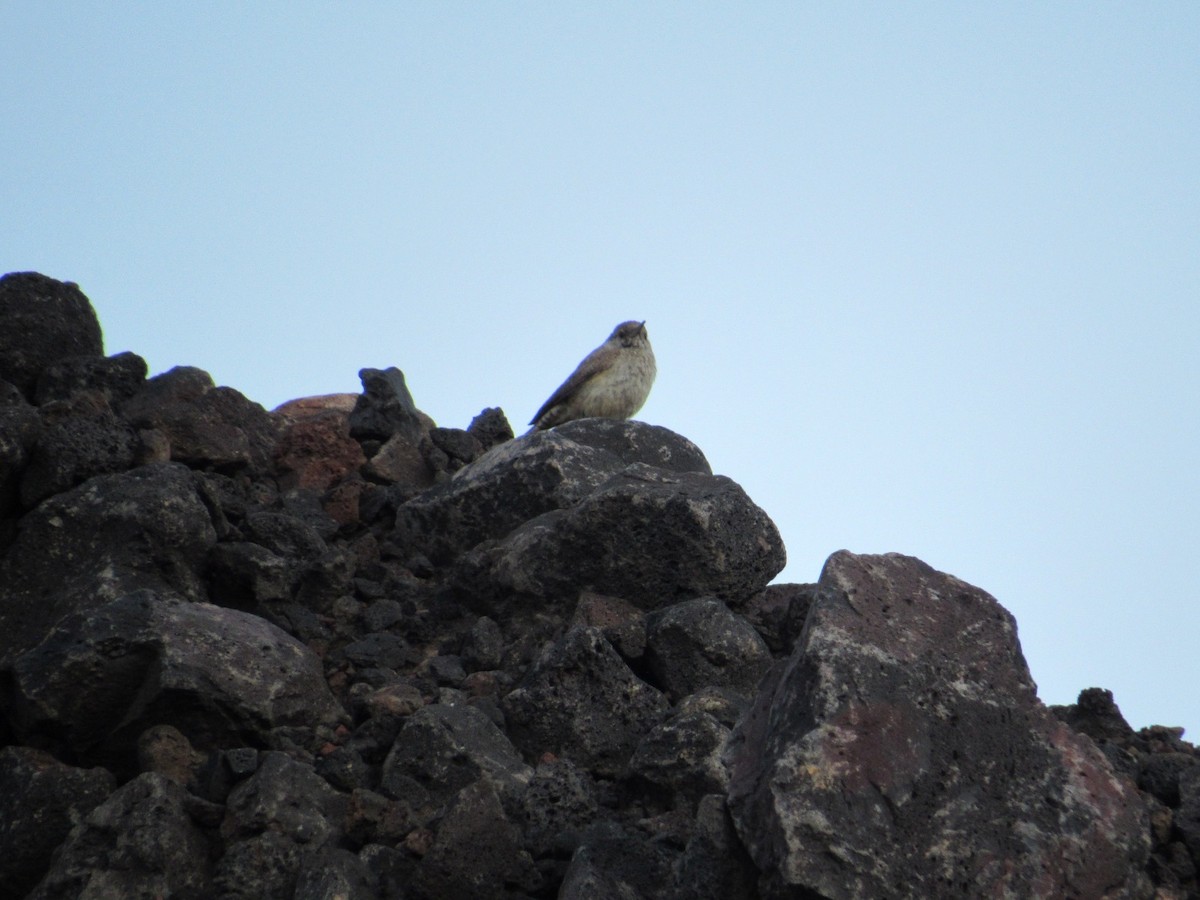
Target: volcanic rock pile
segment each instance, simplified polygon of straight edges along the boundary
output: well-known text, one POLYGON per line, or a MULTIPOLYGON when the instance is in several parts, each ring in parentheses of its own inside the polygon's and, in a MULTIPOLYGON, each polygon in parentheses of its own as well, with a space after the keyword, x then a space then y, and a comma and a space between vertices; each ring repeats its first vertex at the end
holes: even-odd
POLYGON ((271 413, 192 367, 148 377, 144 360, 129 352, 105 358, 97 316, 77 286, 27 272, 0 280, 0 898, 568 898, 1195 897, 1200 856, 1200 756, 1175 728, 1129 729, 1106 691, 1087 689, 1075 706, 1047 710, 1038 700, 1009 614, 988 594, 909 557, 833 554, 815 585, 769 584, 785 563, 777 528, 733 480, 713 474, 700 449, 676 433, 637 422, 585 420, 516 439, 499 409, 484 410, 466 430, 436 427, 414 404, 398 369, 363 369, 363 394, 297 400, 271 413))

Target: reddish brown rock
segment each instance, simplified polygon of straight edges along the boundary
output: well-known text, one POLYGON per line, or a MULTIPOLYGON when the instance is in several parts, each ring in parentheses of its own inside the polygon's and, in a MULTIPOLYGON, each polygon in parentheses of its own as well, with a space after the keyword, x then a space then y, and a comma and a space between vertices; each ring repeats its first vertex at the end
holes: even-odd
MULTIPOLYGON (((280 435, 274 450, 273 457, 281 488, 285 489, 302 488, 322 492, 328 490, 351 474, 356 474, 366 460, 359 442, 349 435, 349 412, 333 407, 289 406, 290 412, 283 414, 278 410, 273 413, 280 425, 280 435)), ((298 405, 304 401, 291 401, 298 405)))
POLYGON ((347 417, 354 408, 358 395, 351 393, 338 393, 292 399, 281 404, 272 411, 272 415, 284 421, 295 421, 323 414, 332 411, 344 413, 347 417))

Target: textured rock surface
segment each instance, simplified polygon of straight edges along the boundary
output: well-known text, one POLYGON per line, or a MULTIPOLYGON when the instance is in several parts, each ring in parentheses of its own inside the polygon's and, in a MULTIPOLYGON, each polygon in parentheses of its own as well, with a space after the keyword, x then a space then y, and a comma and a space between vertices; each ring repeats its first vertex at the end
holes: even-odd
POLYGON ((434 704, 422 708, 408 717, 384 763, 382 773, 382 787, 385 793, 412 800, 419 796, 426 802, 442 803, 453 797, 461 789, 485 776, 504 793, 517 797, 528 782, 531 771, 499 728, 477 709, 467 705, 434 704))
POLYGON ((659 691, 637 678, 596 628, 573 628, 539 658, 519 687, 505 698, 504 705, 515 740, 527 753, 538 756, 547 751, 567 757, 599 775, 611 777, 622 773, 639 740, 665 715, 669 704, 659 691))
POLYGON ((492 573, 494 581, 509 590, 537 597, 567 596, 584 589, 620 596, 643 608, 653 609, 687 597, 710 594, 720 598, 741 599, 760 591, 785 565, 785 553, 776 527, 731 479, 694 473, 673 474, 644 464, 633 464, 611 477, 572 508, 538 516, 507 537, 493 552, 492 573))
POLYGON ((332 730, 344 714, 326 687, 320 662, 308 648, 265 620, 234 610, 160 597, 150 592, 137 592, 64 619, 40 645, 17 658, 13 667, 12 724, 21 737, 54 733, 71 751, 84 757, 97 752, 108 765, 132 767, 136 736, 153 724, 171 724, 203 749, 266 738, 272 730, 286 726, 332 730))
POLYGON ((116 789, 116 780, 111 773, 101 768, 83 769, 61 763, 48 753, 26 747, 10 746, 0 750, 0 891, 6 896, 24 896, 37 882, 50 864, 53 852, 67 837, 72 828, 77 825, 116 789))
POLYGON ((358 373, 363 386, 363 392, 358 398, 349 418, 350 434, 358 439, 385 441, 398 433, 415 443, 425 429, 402 372, 393 366, 385 370, 365 368, 358 373))
POLYGON ((62 616, 140 589, 161 590, 199 599, 203 594, 199 573, 216 536, 208 513, 186 468, 176 465, 153 465, 95 478, 45 501, 19 521, 17 538, 0 565, 0 582, 4 582, 9 602, 0 605, 0 661, 7 660, 43 639, 62 616))
POLYGON ((1096 746, 1055 719, 1038 701, 1018 645, 1013 618, 987 594, 909 557, 836 554, 827 562, 801 644, 740 726, 733 758, 732 808, 738 831, 763 875, 764 896, 786 896, 805 888, 833 898, 893 896, 1150 896, 1150 884, 1143 871, 1149 849, 1147 816, 1132 784, 1116 775, 1096 746))
POLYGON ((535 881, 532 860, 520 850, 520 833, 507 818, 497 793, 487 779, 479 779, 461 790, 438 828, 436 839, 418 867, 412 886, 414 895, 429 900, 490 900, 510 896, 510 891, 521 883, 535 881))
POLYGON ((29 508, 46 498, 65 491, 94 476, 125 471, 133 465, 137 449, 137 442, 132 429, 117 419, 103 399, 93 395, 82 402, 70 404, 66 401, 58 401, 41 407, 42 426, 20 486, 20 498, 23 506, 29 508))
POLYGON ((199 900, 209 895, 208 843, 188 813, 189 799, 183 788, 157 774, 147 773, 122 786, 91 812, 66 840, 46 877, 29 896, 31 900, 72 900, 83 897, 116 897, 149 900, 169 896, 199 900))
POLYGON ((1074 705, 1047 710, 1037 702, 1010 616, 985 593, 903 557, 832 556, 819 586, 766 584, 783 564, 783 547, 769 517, 683 437, 647 423, 589 419, 515 439, 503 411, 488 407, 465 428, 438 426, 416 407, 398 368, 362 370, 363 394, 304 398, 269 412, 186 365, 152 377, 134 353, 103 357, 95 314, 74 285, 30 275, 0 279, 0 885, 0 898, 422 898, 743 900, 859 896, 1200 897, 1200 756, 1178 728, 1129 729, 1108 691, 1086 689, 1074 705))
POLYGON ((646 665, 658 683, 666 686, 669 696, 677 700, 707 686, 727 687, 749 698, 754 695, 759 682, 773 662, 770 652, 761 635, 744 619, 734 614, 720 601, 708 597, 676 604, 652 614, 647 618, 646 665))
POLYGON ((138 392, 121 406, 121 415, 136 428, 157 430, 168 439, 171 460, 197 466, 210 466, 230 470, 247 466, 266 467, 276 442, 276 424, 267 412, 232 388, 215 386, 209 374, 194 367, 178 367, 150 379, 138 392))
POLYGON ((88 299, 74 283, 57 281, 37 273, 10 273, 0 278, 0 319, 5 325, 0 331, 0 378, 13 384, 29 399, 33 398, 38 379, 42 372, 53 364, 72 357, 102 357, 103 351, 100 324, 88 299))
POLYGON ((537 515, 579 503, 611 476, 638 462, 676 473, 711 473, 706 460, 695 445, 665 429, 636 422, 609 420, 580 420, 551 431, 535 433, 519 440, 498 445, 474 463, 458 471, 452 481, 406 503, 397 516, 397 530, 407 542, 419 547, 435 561, 446 561, 486 539, 500 538, 537 515))
POLYGON ((18 494, 21 477, 40 432, 40 419, 35 408, 28 403, 17 388, 8 382, 0 380, 0 546, 7 544, 15 527, 14 516, 19 512, 18 494))
POLYGON ((352 473, 357 473, 366 460, 360 444, 350 436, 349 414, 338 407, 314 409, 300 415, 295 409, 289 414, 274 414, 279 423, 280 436, 274 450, 274 461, 279 474, 280 485, 285 489, 298 487, 324 492, 352 473))
POLYGON ((68 400, 78 393, 98 392, 112 408, 136 394, 145 383, 148 369, 144 359, 132 352, 124 352, 110 357, 79 356, 67 358, 43 368, 39 376, 35 398, 39 406, 58 400, 68 400))

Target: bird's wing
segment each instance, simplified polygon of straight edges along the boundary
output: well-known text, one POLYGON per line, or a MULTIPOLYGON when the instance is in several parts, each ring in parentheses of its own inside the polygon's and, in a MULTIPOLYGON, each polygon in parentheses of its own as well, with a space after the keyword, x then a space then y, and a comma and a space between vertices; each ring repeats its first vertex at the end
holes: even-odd
POLYGON ((529 424, 535 424, 553 407, 567 400, 574 395, 581 385, 602 369, 602 346, 591 352, 579 365, 576 369, 538 410, 529 424))

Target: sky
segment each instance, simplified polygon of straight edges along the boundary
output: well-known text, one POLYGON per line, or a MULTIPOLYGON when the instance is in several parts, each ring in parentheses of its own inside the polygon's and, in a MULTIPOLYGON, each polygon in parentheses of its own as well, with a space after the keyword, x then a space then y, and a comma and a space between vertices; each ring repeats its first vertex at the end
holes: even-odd
POLYGON ((581 358, 625 319, 647 320, 659 376, 640 418, 688 436, 778 524, 790 558, 778 581, 814 582, 832 551, 907 553, 988 591, 1017 617, 1022 646, 1044 702, 1069 703, 1087 686, 1108 687, 1131 725, 1180 725, 1200 741, 1200 351, 1200 4, 1188 2, 601 3, 7 2, 0 4, 0 271, 34 270, 80 284, 99 314, 108 353, 134 350, 157 372, 192 364, 270 409, 293 397, 360 390, 359 368, 399 366, 418 405, 442 426, 464 427, 485 407, 500 406, 518 432, 581 358))

